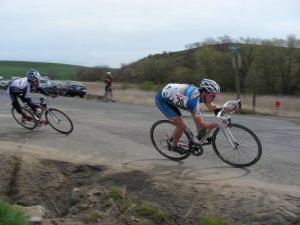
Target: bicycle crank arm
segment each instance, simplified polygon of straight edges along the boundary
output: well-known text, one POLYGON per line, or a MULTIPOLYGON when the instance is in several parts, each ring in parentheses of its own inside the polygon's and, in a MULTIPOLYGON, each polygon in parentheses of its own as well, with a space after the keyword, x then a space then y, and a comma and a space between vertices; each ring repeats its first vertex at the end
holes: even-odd
POLYGON ((198 144, 199 143, 194 143, 194 145, 190 148, 193 155, 196 156, 200 156, 202 155, 204 151, 203 150, 202 145, 198 144))

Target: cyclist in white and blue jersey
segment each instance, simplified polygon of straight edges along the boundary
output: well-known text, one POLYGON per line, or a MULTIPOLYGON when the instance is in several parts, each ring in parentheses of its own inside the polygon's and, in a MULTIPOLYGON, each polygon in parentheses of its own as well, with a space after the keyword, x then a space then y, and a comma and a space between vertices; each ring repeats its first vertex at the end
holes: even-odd
POLYGON ((193 86, 195 85, 183 84, 171 83, 167 85, 160 91, 156 95, 155 101, 157 106, 160 110, 176 127, 171 138, 168 141, 169 148, 171 148, 176 151, 180 151, 183 150, 181 146, 177 144, 181 137, 186 127, 186 124, 179 109, 183 109, 191 112, 193 119, 198 130, 202 128, 212 128, 223 127, 224 123, 204 122, 201 111, 200 107, 200 103, 204 103, 210 111, 218 110, 221 107, 213 103, 214 99, 220 92, 220 87, 215 81, 208 79, 203 79, 199 87, 193 86))
MULTIPOLYGON (((39 105, 34 103, 31 98, 30 91, 32 86, 36 87, 41 93, 47 96, 49 95, 48 92, 44 90, 44 89, 40 87, 40 75, 38 71, 34 70, 30 70, 26 73, 26 77, 17 79, 13 81, 12 82, 8 87, 7 90, 7 95, 13 107, 15 107, 18 113, 21 114, 24 120, 33 120, 33 118, 29 117, 29 116, 22 112, 20 104, 18 100, 19 97, 23 102, 26 102, 33 111, 35 113, 37 108, 40 107, 39 105)), ((52 97, 56 97, 55 95, 51 94, 50 95, 52 97)))

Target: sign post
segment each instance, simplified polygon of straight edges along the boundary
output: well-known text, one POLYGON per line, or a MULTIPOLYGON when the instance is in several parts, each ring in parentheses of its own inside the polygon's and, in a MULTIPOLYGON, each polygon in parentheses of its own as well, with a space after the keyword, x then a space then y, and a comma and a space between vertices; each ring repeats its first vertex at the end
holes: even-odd
POLYGON ((235 76, 235 83, 237 95, 237 99, 240 99, 240 86, 239 69, 240 69, 242 64, 242 60, 240 52, 240 46, 236 44, 230 44, 228 47, 229 50, 232 54, 233 52, 232 62, 234 70, 235 76))

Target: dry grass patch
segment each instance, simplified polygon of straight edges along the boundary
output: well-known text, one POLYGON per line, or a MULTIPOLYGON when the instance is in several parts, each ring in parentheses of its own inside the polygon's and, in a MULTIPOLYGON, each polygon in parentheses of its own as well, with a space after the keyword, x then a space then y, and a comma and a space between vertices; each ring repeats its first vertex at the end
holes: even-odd
MULTIPOLYGON (((261 113, 278 115, 283 116, 296 117, 300 117, 300 97, 288 96, 257 96, 256 100, 256 104, 255 111, 261 113), (280 101, 281 105, 280 110, 275 107, 275 101, 280 101)), ((154 98, 157 91, 144 91, 139 89, 137 85, 131 84, 113 83, 113 96, 116 101, 137 104, 151 105, 155 105, 154 98)), ((86 87, 87 87, 88 93, 96 95, 104 95, 104 82, 83 82, 86 87)), ((221 104, 228 100, 232 100, 236 99, 236 95, 233 93, 223 93, 217 97, 216 102, 217 104, 221 104)), ((249 110, 253 110, 252 101, 252 95, 242 95, 241 97, 243 108, 249 110)))

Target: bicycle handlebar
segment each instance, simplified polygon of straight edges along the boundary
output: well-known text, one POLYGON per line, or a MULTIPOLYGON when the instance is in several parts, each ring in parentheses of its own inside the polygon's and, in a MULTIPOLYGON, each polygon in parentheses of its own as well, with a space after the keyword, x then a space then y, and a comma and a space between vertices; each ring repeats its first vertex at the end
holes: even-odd
POLYGON ((241 100, 240 99, 233 101, 229 101, 225 102, 224 106, 223 104, 223 108, 224 108, 231 104, 231 105, 238 106, 239 106, 240 109, 241 107, 241 100))
POLYGON ((42 98, 40 98, 40 105, 43 106, 47 106, 47 97, 46 96, 42 98))
POLYGON ((234 109, 230 110, 230 113, 234 113, 237 108, 241 108, 241 101, 239 98, 238 100, 230 101, 225 102, 221 109, 217 114, 216 117, 224 121, 228 121, 230 118, 230 116, 223 116, 225 108, 231 105, 233 108, 234 109))

